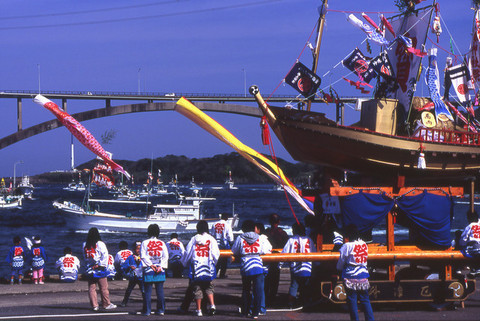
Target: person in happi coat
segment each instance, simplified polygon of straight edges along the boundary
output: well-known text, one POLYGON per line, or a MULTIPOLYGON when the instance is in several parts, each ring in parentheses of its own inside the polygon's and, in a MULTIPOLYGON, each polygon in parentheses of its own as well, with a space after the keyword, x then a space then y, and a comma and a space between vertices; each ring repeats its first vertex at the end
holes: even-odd
POLYGON ((368 251, 368 246, 364 241, 360 239, 358 230, 355 225, 350 225, 346 227, 345 234, 349 241, 340 248, 340 256, 337 265, 337 270, 340 271, 344 284, 347 296, 347 304, 349 308, 350 316, 351 320, 359 320, 357 300, 362 304, 365 317, 365 320, 374 320, 372 308, 370 303, 368 290, 371 287, 368 280, 369 274, 367 267, 368 251))
POLYGON ((127 276, 129 281, 124 296, 124 298, 120 306, 123 307, 127 306, 129 298, 134 287, 138 284, 142 295, 143 302, 143 306, 142 313, 146 313, 145 287, 144 287, 142 263, 140 255, 141 253, 141 241, 134 242, 135 253, 129 256, 122 265, 123 275, 127 276))
POLYGON ((105 244, 101 239, 98 229, 95 227, 91 227, 88 232, 86 242, 83 243, 83 251, 86 267, 86 273, 88 280, 88 294, 91 306, 94 311, 98 311, 99 309, 96 290, 97 284, 100 290, 102 304, 103 308, 107 310, 114 309, 118 306, 110 302, 107 277, 108 273, 107 269, 109 253, 105 244))
POLYGON ((242 314, 248 316, 253 299, 252 317, 255 319, 259 316, 261 307, 262 293, 264 290, 264 273, 263 262, 260 255, 267 254, 271 248, 271 244, 265 239, 260 237, 255 231, 255 223, 251 220, 246 220, 242 225, 243 234, 237 237, 232 247, 232 252, 235 257, 240 259, 241 267, 240 269, 242 278, 242 314))
POLYGON ((201 306, 204 293, 208 299, 207 314, 214 315, 216 311, 216 307, 214 301, 214 290, 213 281, 216 276, 216 266, 220 253, 217 241, 208 232, 208 223, 204 220, 200 220, 197 224, 197 234, 191 238, 186 248, 185 254, 181 261, 184 267, 189 267, 189 273, 190 283, 189 287, 193 291, 193 295, 196 303, 196 316, 203 316, 201 306))
POLYGON ((145 291, 145 309, 144 315, 151 315, 151 297, 153 286, 155 285, 157 300, 157 305, 155 313, 158 315, 164 315, 165 311, 165 300, 163 287, 166 276, 166 270, 168 266, 168 250, 166 244, 158 238, 160 231, 158 224, 151 224, 148 228, 147 233, 149 238, 145 240, 141 243, 141 248, 140 253, 143 269, 143 276, 145 291))
MULTIPOLYGON (((211 234, 216 240, 219 246, 219 250, 227 250, 231 249, 234 239, 233 233, 231 225, 227 222, 229 215, 226 213, 222 213, 218 222, 213 223, 211 229, 211 234)), ((227 257, 221 257, 218 261, 216 268, 220 278, 225 278, 226 274, 227 266, 229 258, 227 257)))
POLYGON ((116 254, 114 258, 114 266, 117 273, 117 278, 120 279, 124 278, 125 276, 123 272, 122 266, 125 262, 127 258, 133 254, 133 252, 129 249, 128 248, 128 243, 123 240, 119 242, 119 250, 116 254))
POLYGON ((61 257, 56 261, 55 266, 59 273, 59 277, 61 282, 70 283, 75 282, 78 278, 78 274, 80 266, 80 262, 78 258, 72 255, 72 249, 69 247, 65 247, 63 252, 64 256, 61 257))
POLYGON ((43 271, 44 273, 45 264, 48 258, 40 237, 37 236, 32 239, 33 243, 30 252, 30 257, 32 268, 32 279, 35 284, 44 284, 44 278, 43 271))
MULTIPOLYGON (((291 284, 289 290, 289 306, 292 308, 297 297, 297 292, 299 295, 299 302, 303 305, 309 297, 308 292, 309 294, 308 288, 312 270, 312 262, 290 262, 290 268, 291 284)), ((306 236, 306 233, 304 225, 300 223, 294 223, 292 226, 293 237, 290 237, 282 251, 282 253, 296 253, 301 254, 315 252, 315 246, 313 241, 310 237, 306 236)))
POLYGON ((11 266, 11 273, 10 284, 13 285, 16 277, 18 280, 18 284, 22 284, 23 275, 23 271, 25 263, 25 258, 26 254, 25 250, 21 244, 21 239, 18 235, 13 238, 13 245, 10 249, 6 259, 7 263, 11 266))
POLYGON ((168 270, 172 272, 172 278, 181 278, 182 276, 183 266, 181 260, 185 253, 185 248, 182 242, 178 240, 178 233, 171 233, 171 239, 166 243, 168 248, 169 256, 168 266, 168 270))
POLYGON ((465 257, 472 259, 471 266, 471 275, 474 276, 479 273, 480 265, 480 221, 478 216, 476 212, 469 212, 467 216, 469 223, 465 228, 460 237, 459 242, 459 250, 463 253, 465 257))

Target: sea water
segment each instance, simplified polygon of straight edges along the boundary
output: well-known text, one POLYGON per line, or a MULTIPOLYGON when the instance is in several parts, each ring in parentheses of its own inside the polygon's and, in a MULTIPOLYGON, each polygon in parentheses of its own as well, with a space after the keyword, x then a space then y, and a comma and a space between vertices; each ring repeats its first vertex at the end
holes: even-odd
MULTIPOLYGON (((63 249, 67 246, 71 247, 74 255, 78 256, 82 264, 82 244, 86 241, 87 231, 75 229, 62 214, 53 208, 52 204, 54 200, 63 199, 81 205, 84 197, 84 193, 65 191, 61 185, 40 185, 35 188, 32 200, 24 200, 22 209, 0 210, 0 278, 8 275, 10 269, 5 260, 12 243, 13 236, 22 236, 22 245, 25 245, 24 237, 40 236, 48 257, 45 271, 47 275, 57 273, 54 266, 56 260, 63 255, 63 249)), ((207 197, 215 197, 216 201, 206 201, 203 205, 204 218, 217 218, 220 213, 237 213, 240 219, 239 228, 243 221, 249 219, 264 223, 267 227, 269 214, 276 213, 281 217, 281 226, 291 233, 291 224, 295 223, 295 215, 301 223, 308 214, 292 199, 288 202, 284 191, 273 191, 273 185, 237 185, 238 189, 234 190, 224 189, 213 189, 209 186, 204 185, 200 195, 207 197)), ((111 255, 115 255, 118 250, 118 243, 123 240, 127 241, 130 247, 132 243, 147 238, 147 233, 116 233, 105 231, 100 232, 102 239, 106 244, 111 255)), ((452 230, 462 229, 467 225, 466 215, 468 204, 456 204, 452 230)), ((373 237, 375 242, 385 242, 385 234, 384 223, 373 230, 373 237)), ((167 195, 148 199, 154 203, 175 202, 173 195, 167 195)), ((92 198, 111 198, 107 190, 101 189, 93 192, 92 198)), ((396 226, 396 239, 408 236, 408 231, 402 227, 396 226)), ((180 234, 180 240, 186 245, 193 234, 180 234)), ((192 191, 185 187, 179 191, 186 196, 191 195, 192 191)), ((170 232, 161 233, 160 238, 165 241, 169 240, 170 232)), ((140 207, 133 215, 141 215, 146 212, 140 207)), ((106 205, 100 205, 102 210, 107 211, 106 205)))

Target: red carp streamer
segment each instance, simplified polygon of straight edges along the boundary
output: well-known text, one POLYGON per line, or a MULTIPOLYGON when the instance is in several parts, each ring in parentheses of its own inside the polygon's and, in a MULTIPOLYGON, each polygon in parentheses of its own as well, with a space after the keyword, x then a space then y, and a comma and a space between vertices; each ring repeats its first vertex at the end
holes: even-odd
POLYGON ((37 95, 34 99, 34 102, 44 107, 53 113, 57 118, 79 141, 86 147, 98 156, 102 158, 106 164, 107 164, 114 170, 123 173, 129 180, 131 176, 129 173, 123 169, 123 167, 114 162, 109 154, 104 149, 91 133, 73 117, 66 112, 62 110, 52 101, 41 95, 37 95))

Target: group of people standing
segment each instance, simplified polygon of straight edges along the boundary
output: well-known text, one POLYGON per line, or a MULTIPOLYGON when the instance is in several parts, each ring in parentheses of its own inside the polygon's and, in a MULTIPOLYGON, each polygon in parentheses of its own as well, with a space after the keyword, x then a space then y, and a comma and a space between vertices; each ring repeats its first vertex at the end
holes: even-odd
MULTIPOLYGON (((195 302, 195 314, 200 317, 205 313, 213 316, 216 312, 213 282, 219 272, 220 279, 226 277, 227 256, 220 257, 220 249, 231 249, 235 260, 240 263, 240 271, 242 279, 242 300, 241 313, 255 319, 266 313, 266 306, 273 304, 278 291, 280 275, 280 266, 278 262, 263 262, 262 255, 271 253, 276 250, 285 253, 310 253, 316 250, 315 243, 308 234, 303 224, 296 222, 292 227, 293 234, 290 238, 279 225, 280 219, 278 215, 272 214, 269 219, 270 226, 267 230, 262 223, 247 220, 242 223, 242 233, 235 240, 231 228, 224 216, 209 229, 208 223, 202 219, 197 225, 197 234, 193 236, 185 248, 176 233, 172 233, 170 241, 166 242, 159 239, 160 227, 156 224, 151 224, 147 231, 148 239, 133 243, 133 252, 123 240, 119 245, 120 249, 113 258, 108 252, 106 244, 102 241, 97 228, 91 228, 83 245, 83 257, 85 261, 85 275, 88 281, 88 297, 93 310, 98 311, 100 307, 97 296, 97 286, 100 291, 101 305, 106 311, 118 307, 109 300, 108 279, 112 275, 108 267, 114 264, 120 277, 129 279, 121 306, 125 307, 134 288, 138 284, 142 295, 143 303, 141 314, 148 315, 152 314, 152 292, 155 286, 157 301, 153 314, 164 315, 166 306, 163 286, 166 279, 168 270, 172 277, 182 277, 184 269, 188 269, 189 284, 183 301, 177 312, 186 313, 191 302, 195 302), (206 309, 202 310, 202 301, 205 297, 207 301, 206 309)), ((340 257, 337 267, 344 282, 352 319, 358 319, 357 298, 364 307, 366 320, 373 320, 373 315, 368 296, 368 272, 367 267, 368 247, 358 236, 355 228, 350 227, 345 230, 351 241, 343 244, 343 238, 340 242, 340 257)), ((291 280, 289 291, 289 304, 291 308, 297 300, 303 305, 310 297, 312 262, 297 262, 293 260, 289 264, 291 280)), ((80 262, 72 253, 71 248, 65 248, 64 255, 56 263, 62 282, 72 282, 77 279, 80 262)), ((32 277, 35 283, 43 284, 43 268, 47 258, 40 239, 34 238, 30 253, 33 270, 32 277)), ((22 283, 21 269, 27 256, 20 242, 20 238, 16 237, 7 259, 12 267, 12 284, 16 275, 22 283)))

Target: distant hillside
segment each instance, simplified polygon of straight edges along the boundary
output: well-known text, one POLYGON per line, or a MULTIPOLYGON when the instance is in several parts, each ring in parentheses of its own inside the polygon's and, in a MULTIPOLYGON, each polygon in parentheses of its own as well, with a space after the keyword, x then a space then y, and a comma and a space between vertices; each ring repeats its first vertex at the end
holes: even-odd
MULTIPOLYGON (((223 183, 228 175, 228 171, 232 171, 232 176, 236 184, 257 183, 272 183, 271 179, 259 169, 235 152, 227 154, 222 154, 207 158, 190 158, 183 156, 169 155, 151 160, 152 159, 141 159, 137 161, 119 160, 114 160, 124 167, 134 178, 136 183, 142 183, 146 181, 148 172, 152 171, 156 179, 159 168, 161 170, 162 178, 166 184, 177 174, 179 182, 189 182, 194 176, 195 182, 202 183, 223 183)), ((314 177, 318 175, 319 167, 313 165, 302 163, 293 164, 282 159, 278 159, 278 165, 293 182, 298 185, 307 183, 309 176, 314 177)), ((31 178, 32 182, 37 183, 67 183, 71 181, 73 177, 77 178, 77 174, 73 174, 68 172, 51 172, 38 175, 31 178)), ((91 169, 95 166, 96 160, 92 160, 88 162, 77 166, 77 170, 91 169)))

